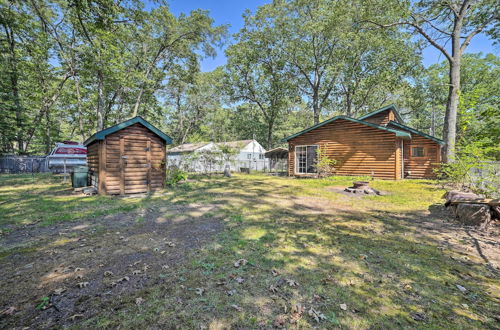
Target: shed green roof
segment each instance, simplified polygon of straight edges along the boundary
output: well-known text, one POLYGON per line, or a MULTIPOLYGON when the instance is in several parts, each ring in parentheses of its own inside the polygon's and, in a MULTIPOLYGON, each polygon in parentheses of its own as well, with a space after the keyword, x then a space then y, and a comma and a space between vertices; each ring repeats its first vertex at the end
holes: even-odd
POLYGON ((290 136, 287 137, 282 140, 284 142, 308 132, 332 122, 341 119, 350 121, 354 122, 375 128, 393 133, 398 137, 406 138, 411 139, 411 134, 406 132, 393 129, 378 125, 372 123, 357 119, 341 115, 340 116, 336 116, 327 120, 310 127, 290 136))
POLYGON ((103 140, 108 135, 118 131, 134 124, 139 123, 147 128, 158 136, 165 141, 166 144, 172 144, 172 139, 167 135, 151 124, 141 117, 137 116, 128 120, 105 129, 95 133, 84 142, 84 145, 87 146, 93 142, 99 140, 103 140))
POLYGON ((394 121, 390 121, 389 124, 397 127, 401 129, 403 129, 415 134, 419 135, 432 140, 436 142, 441 145, 444 145, 445 143, 444 141, 435 137, 422 132, 402 124, 394 121))
POLYGON ((367 114, 360 117, 359 120, 364 120, 375 115, 384 111, 392 109, 393 110, 398 121, 398 122, 403 123, 405 122, 403 121, 402 117, 401 117, 397 108, 394 104, 389 104, 391 105, 386 106, 371 112, 367 114))

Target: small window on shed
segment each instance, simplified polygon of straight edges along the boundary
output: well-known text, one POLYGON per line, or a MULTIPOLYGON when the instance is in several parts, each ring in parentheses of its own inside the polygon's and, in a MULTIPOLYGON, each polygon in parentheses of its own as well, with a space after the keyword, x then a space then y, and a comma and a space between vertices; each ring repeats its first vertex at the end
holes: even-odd
POLYGON ((422 147, 412 147, 412 157, 424 157, 424 148, 422 147))

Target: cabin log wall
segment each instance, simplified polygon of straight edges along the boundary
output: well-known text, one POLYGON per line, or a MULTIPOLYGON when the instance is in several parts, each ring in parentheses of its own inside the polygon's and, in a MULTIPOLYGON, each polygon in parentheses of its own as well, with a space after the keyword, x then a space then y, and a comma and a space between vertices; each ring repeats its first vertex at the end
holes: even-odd
POLYGON ((400 175, 396 174, 402 170, 396 168, 397 149, 400 144, 400 139, 393 133, 358 123, 340 119, 298 136, 289 140, 289 170, 288 174, 291 176, 309 176, 312 174, 299 174, 295 173, 295 146, 302 145, 319 145, 322 151, 326 149, 326 154, 331 158, 337 160, 336 169, 336 174, 341 175, 368 175, 384 179, 397 179, 400 175))
POLYGON ((379 113, 362 120, 364 121, 376 124, 382 126, 384 126, 388 124, 391 120, 394 121, 395 119, 395 115, 393 111, 389 109, 390 110, 383 111, 379 113))
POLYGON ((404 170, 406 178, 435 178, 436 176, 434 170, 439 168, 441 148, 439 144, 432 140, 412 133, 412 139, 408 141, 404 141, 403 147, 404 149, 404 170), (424 157, 412 157, 411 147, 424 147, 424 157))

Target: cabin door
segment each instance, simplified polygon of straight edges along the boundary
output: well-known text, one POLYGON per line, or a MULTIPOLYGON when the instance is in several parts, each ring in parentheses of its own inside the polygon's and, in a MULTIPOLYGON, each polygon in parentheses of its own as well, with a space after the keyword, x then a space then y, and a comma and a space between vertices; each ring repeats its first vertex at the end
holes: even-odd
POLYGON ((131 138, 123 137, 121 140, 122 177, 121 188, 121 194, 140 193, 148 192, 150 189, 151 154, 151 143, 149 138, 143 137, 131 138))

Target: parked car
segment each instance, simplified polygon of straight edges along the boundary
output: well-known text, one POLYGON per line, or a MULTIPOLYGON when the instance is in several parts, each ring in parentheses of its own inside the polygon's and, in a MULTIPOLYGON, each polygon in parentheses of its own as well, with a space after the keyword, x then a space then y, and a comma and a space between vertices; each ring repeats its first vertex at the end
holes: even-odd
POLYGON ((57 143, 54 149, 50 153, 47 157, 47 165, 50 171, 58 173, 71 172, 72 168, 79 166, 86 166, 87 164, 86 155, 87 157, 87 148, 83 145, 73 141, 64 141, 60 143, 57 143))

